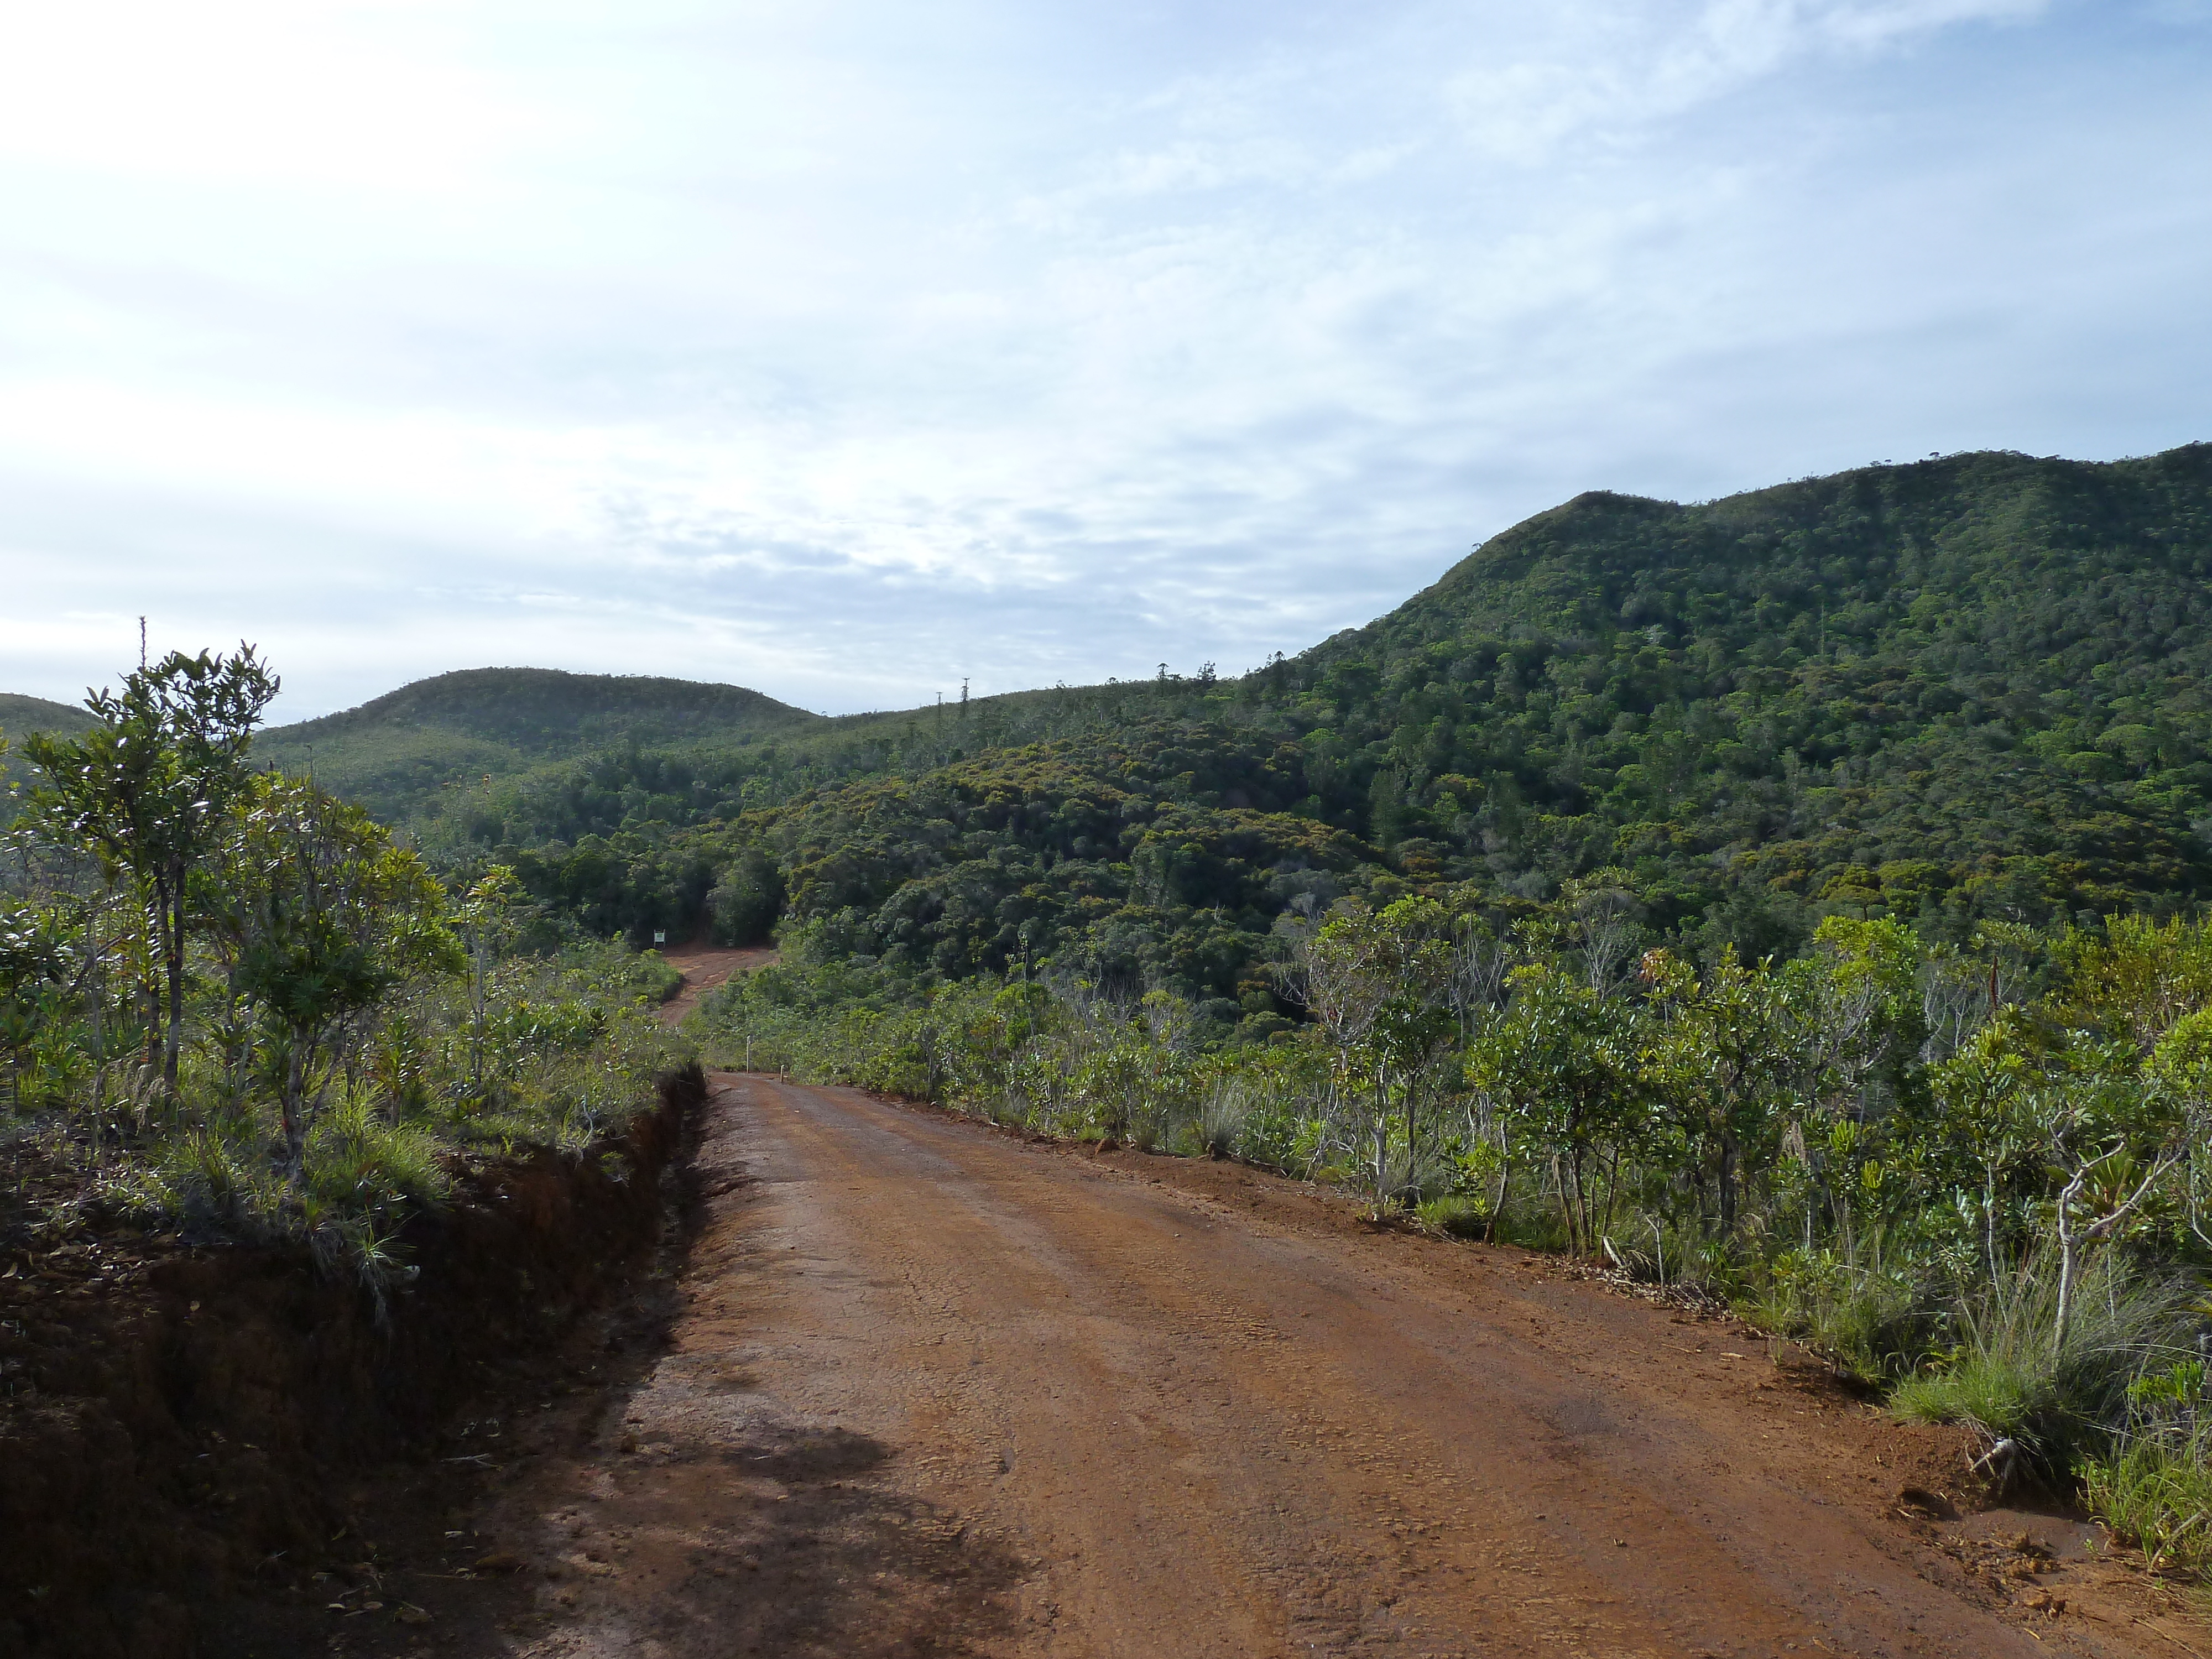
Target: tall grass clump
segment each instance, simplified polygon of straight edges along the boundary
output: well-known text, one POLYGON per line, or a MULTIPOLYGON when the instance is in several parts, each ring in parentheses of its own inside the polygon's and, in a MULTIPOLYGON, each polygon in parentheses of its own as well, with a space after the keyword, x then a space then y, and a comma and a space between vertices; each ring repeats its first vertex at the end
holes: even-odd
POLYGON ((2054 1249, 2038 1250, 2025 1257, 2009 1279, 1958 1304, 1955 1313, 1960 1340, 1941 1364, 1901 1382, 1891 1396, 1892 1412, 1905 1421, 1968 1425, 1992 1446, 2010 1440, 2047 1476, 2063 1474, 2073 1459, 2097 1454, 2124 1431, 2132 1385, 2187 1342, 2195 1325, 2185 1283, 2133 1272, 2124 1250, 2112 1247, 2093 1257, 2083 1272, 2073 1313, 2061 1336, 2057 1324, 2059 1267, 2054 1249))
POLYGON ((1480 1195, 1460 1193, 1446 1193, 1417 1204, 1413 1215, 1423 1225, 1449 1237, 1471 1239, 1488 1237, 1492 1215, 1489 1206, 1480 1195))
POLYGON ((1926 1356, 1945 1320, 1928 1285, 1925 1268, 1908 1257, 1901 1263, 1886 1258, 1878 1234, 1841 1249, 1785 1250, 1753 1275, 1758 1283, 1743 1301, 1759 1324, 1778 1335, 1794 1338, 1826 1357, 1838 1371, 1870 1383, 1905 1374, 1926 1356))
MULTIPOLYGON (((2119 1539, 2139 1548, 2152 1570, 2173 1566, 2212 1576, 2212 1391, 2208 1391, 2208 1338, 2200 1332, 2196 1352, 2138 1376, 2130 1386, 2128 1419, 2107 1455, 2088 1461, 2082 1474, 2085 1498, 2119 1539)), ((2199 1304, 2199 1313, 2212 1313, 2212 1305, 2199 1304)))

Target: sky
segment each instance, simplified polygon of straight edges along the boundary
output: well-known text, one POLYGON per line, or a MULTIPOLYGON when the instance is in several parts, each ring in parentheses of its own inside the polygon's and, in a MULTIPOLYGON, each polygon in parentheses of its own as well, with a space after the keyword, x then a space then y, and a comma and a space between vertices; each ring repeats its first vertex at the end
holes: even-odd
POLYGON ((0 689, 71 701, 135 663, 142 614, 155 651, 255 642, 285 678, 275 719, 309 718, 449 668, 519 664, 732 682, 823 713, 912 706, 946 695, 1253 665, 1387 611, 1499 529, 1592 488, 1693 501, 1875 461, 1984 447, 2111 459, 2212 436, 2212 0, 1603 0, 1064 4, 1037 0, 204 1, 0 1, 0 689))

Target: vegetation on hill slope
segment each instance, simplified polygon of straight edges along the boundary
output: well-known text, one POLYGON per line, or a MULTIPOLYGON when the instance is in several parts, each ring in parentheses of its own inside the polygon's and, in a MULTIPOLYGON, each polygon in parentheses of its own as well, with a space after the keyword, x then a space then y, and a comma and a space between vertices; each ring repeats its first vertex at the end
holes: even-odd
MULTIPOLYGON (((1989 454, 1842 475, 1695 507, 1591 495, 1506 532, 1389 617, 1236 680, 1169 678, 847 720, 733 750, 604 754, 486 793, 422 837, 441 857, 521 857, 536 892, 579 906, 597 928, 690 930, 728 872, 769 859, 793 926, 872 929, 880 947, 955 973, 1094 950, 1098 909, 1021 896, 1069 860, 1116 910, 1119 940, 1230 925, 1255 949, 1300 892, 1423 890, 1468 881, 1501 902, 1535 902, 1599 868, 1624 868, 1644 923, 1701 960, 1724 946, 1794 954, 1826 913, 1904 917, 1931 939, 1962 945, 1985 921, 2053 926, 2193 906, 2212 880, 2212 712, 2203 689, 2212 664, 2212 446, 2106 466, 1989 454), (1333 830, 1332 851, 1270 857, 1271 899, 1199 856, 1212 839, 1250 833, 1253 813, 1285 848, 1333 830), (836 825, 880 823, 902 813, 901 873, 855 847, 867 878, 824 878, 836 825), (1072 827, 1102 790, 1112 796, 1113 832, 1072 827)), ((1114 945, 1102 955, 1158 970, 1161 957, 1114 945)), ((1218 974, 1176 988, 1229 994, 1236 980, 1218 974)))
POLYGON ((72 737, 88 729, 95 722, 88 710, 20 694, 0 693, 0 828, 4 828, 17 813, 28 777, 8 747, 34 733, 47 732, 72 737))
POLYGON ((283 769, 306 774, 392 821, 438 813, 448 792, 605 749, 635 750, 641 746, 727 744, 763 733, 819 725, 823 718, 743 688, 641 676, 592 676, 538 669, 482 669, 453 672, 406 686, 355 709, 262 732, 254 744, 258 757, 283 769))
POLYGON ((1988 454, 1863 471, 1694 507, 1589 495, 1502 534, 1397 612, 1320 647, 1292 668, 1308 749, 1364 775, 1369 834, 1386 846, 1422 840, 1422 852, 1534 896, 1583 864, 1632 859, 1682 921, 1722 908, 1729 934, 1785 943, 1823 902, 1876 905, 1954 935, 1981 915, 2042 923, 2191 902, 2206 890, 2205 827, 2212 821, 2212 445, 2105 466, 1988 454))
POLYGON ((19 738, 35 732, 54 732, 70 736, 82 732, 94 723, 94 716, 83 708, 19 694, 0 693, 0 730, 19 738))

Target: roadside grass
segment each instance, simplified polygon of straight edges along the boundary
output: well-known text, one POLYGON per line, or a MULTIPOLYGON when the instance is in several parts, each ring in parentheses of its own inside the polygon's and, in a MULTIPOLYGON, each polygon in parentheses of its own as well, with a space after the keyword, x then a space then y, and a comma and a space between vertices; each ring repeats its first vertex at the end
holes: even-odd
POLYGON ((1728 1275, 1740 1286, 1734 1298, 1747 1318, 1776 1336, 1791 1339, 1826 1358, 1838 1372, 1867 1383, 1899 1378, 1923 1361, 1940 1338, 1946 1321, 1940 1297, 1923 1273, 1890 1261, 1878 1233, 1839 1249, 1789 1249, 1764 1264, 1732 1264, 1728 1275))
POLYGON ((148 1090, 134 1059, 96 1073, 72 1101, 6 1121, 9 1138, 36 1153, 40 1194, 24 1188, 27 1160, 10 1158, 15 1206, 31 1231, 58 1235, 93 1216, 261 1243, 303 1242, 327 1270, 349 1270, 374 1294, 405 1273, 391 1243, 410 1215, 444 1202, 466 1163, 543 1147, 576 1153, 653 1103, 655 1078, 690 1058, 690 1042, 657 1020, 653 1011, 677 975, 656 957, 611 944, 583 944, 544 957, 512 957, 492 969, 481 1021, 463 983, 431 984, 396 997, 379 1011, 376 1031, 318 1080, 322 1103, 309 1126, 299 1172, 289 1170, 276 1105, 260 1078, 238 1070, 216 1041, 189 1051, 174 1099, 148 1090))
POLYGON ((1490 1224, 1490 1207, 1480 1199, 1467 1194, 1447 1194, 1416 1205, 1414 1216, 1425 1227, 1449 1237, 1468 1239, 1485 1237, 1490 1224))
POLYGON ((2057 1339, 2057 1261, 2048 1249, 2028 1255, 2008 1282, 1959 1303, 1955 1313, 1961 1340, 1945 1361, 1904 1379, 1891 1395, 1890 1409, 1904 1421, 1969 1425, 1992 1444, 2012 1440, 2046 1476, 2054 1477, 2107 1447, 2126 1422, 2130 1383, 2180 1351, 2197 1323, 2185 1283, 2134 1276, 2118 1249, 2108 1248, 2089 1261, 2081 1276, 2072 1317, 2063 1342, 2057 1339))
POLYGON ((2150 1569, 2180 1567, 2212 1579, 2212 1425, 2200 1425, 2191 1431, 2153 1431, 2129 1436, 2108 1457, 2091 1459, 2082 1468, 2084 1500, 2120 1540, 2139 1549, 2150 1569))

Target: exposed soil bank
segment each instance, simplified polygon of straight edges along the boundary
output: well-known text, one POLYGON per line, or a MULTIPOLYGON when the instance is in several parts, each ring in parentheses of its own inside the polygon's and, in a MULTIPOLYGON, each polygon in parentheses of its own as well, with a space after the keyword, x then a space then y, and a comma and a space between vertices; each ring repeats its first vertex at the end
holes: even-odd
POLYGON ((290 1575, 324 1554, 343 1525, 332 1476, 384 1459, 437 1455, 436 1433, 493 1358, 556 1339, 660 1236, 662 1176, 678 1151, 685 1115, 704 1095, 696 1067, 662 1080, 659 1107, 581 1155, 543 1154, 470 1172, 447 1207, 410 1224, 400 1243, 419 1273, 380 1310, 358 1287, 319 1276, 304 1249, 196 1244, 123 1232, 80 1234, 54 1248, 15 1249, 1 1265, 0 1349, 0 1651, 29 1659, 164 1659, 191 1654, 206 1609, 260 1575, 290 1575))

